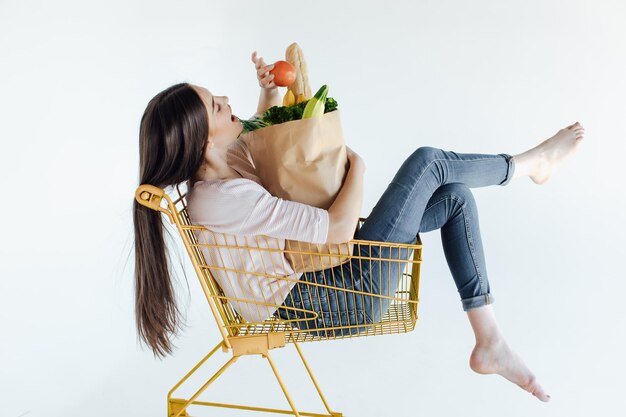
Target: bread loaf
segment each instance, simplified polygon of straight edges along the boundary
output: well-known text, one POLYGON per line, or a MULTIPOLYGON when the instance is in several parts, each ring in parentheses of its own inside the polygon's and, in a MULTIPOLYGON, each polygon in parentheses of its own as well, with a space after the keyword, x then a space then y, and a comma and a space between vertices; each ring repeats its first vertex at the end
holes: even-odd
POLYGON ((297 103, 310 99, 312 96, 308 78, 308 68, 302 51, 298 44, 294 42, 287 49, 285 55, 286 60, 293 65, 296 70, 296 80, 288 89, 292 91, 297 103))

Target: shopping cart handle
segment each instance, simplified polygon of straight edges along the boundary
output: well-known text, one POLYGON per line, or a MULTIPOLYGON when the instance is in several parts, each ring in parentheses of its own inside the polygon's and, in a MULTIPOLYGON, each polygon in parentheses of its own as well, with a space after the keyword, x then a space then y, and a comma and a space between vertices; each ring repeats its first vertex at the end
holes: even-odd
POLYGON ((137 188, 135 196, 136 200, 142 205, 151 209, 167 214, 171 222, 174 223, 174 219, 172 214, 169 209, 167 209, 161 206, 161 202, 164 196, 169 202, 169 199, 163 189, 149 184, 142 184, 137 188))

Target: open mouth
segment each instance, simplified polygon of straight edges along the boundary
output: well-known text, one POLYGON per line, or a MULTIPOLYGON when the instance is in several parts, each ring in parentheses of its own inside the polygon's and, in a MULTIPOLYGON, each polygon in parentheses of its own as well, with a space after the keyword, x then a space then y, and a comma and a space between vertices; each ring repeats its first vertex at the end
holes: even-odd
POLYGON ((236 116, 235 115, 231 115, 231 121, 236 122, 234 121, 239 121, 239 118, 236 116))

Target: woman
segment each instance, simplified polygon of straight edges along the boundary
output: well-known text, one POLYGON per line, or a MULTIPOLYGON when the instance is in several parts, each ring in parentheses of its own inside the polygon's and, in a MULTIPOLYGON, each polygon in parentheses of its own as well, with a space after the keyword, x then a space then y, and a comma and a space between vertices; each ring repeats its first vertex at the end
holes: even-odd
MULTIPOLYGON (((480 234, 477 207, 469 188, 508 184, 511 180, 526 176, 537 184, 544 184, 560 164, 575 152, 585 130, 578 122, 560 130, 552 137, 519 155, 499 154, 462 154, 430 147, 420 147, 404 162, 361 228, 353 235, 361 210, 365 164, 355 152, 348 148, 349 169, 343 185, 332 206, 327 210, 278 199, 263 189, 239 137, 243 127, 232 113, 226 96, 215 96, 205 88, 184 83, 171 87, 158 94, 150 101, 141 120, 140 135, 140 183, 149 183, 161 187, 189 181, 188 209, 193 222, 206 225, 235 239, 244 235, 264 235, 282 239, 296 239, 317 243, 342 243, 353 238, 387 242, 414 243, 416 234, 440 228, 444 252, 476 339, 476 344, 470 356, 470 369, 482 374, 498 374, 517 384, 544 402, 550 399, 518 355, 509 348, 500 331, 494 313, 480 234)), ((136 262, 136 316, 139 335, 159 356, 171 352, 170 334, 175 334, 179 326, 179 315, 169 276, 160 214, 134 202, 134 215, 136 262)), ((274 105, 280 105, 281 100, 268 65, 254 52, 252 56, 261 90, 257 114, 274 105)), ((299 298, 306 286, 299 283, 271 294, 287 307, 305 301, 299 298)), ((348 320, 360 324, 380 317, 355 317, 354 306, 344 306, 337 314, 349 314, 348 320)), ((241 311, 248 320, 263 319, 269 312, 241 311)), ((319 273, 306 273, 301 280, 319 280, 319 273)), ((362 291, 378 292, 385 289, 369 288, 364 282, 362 291)))

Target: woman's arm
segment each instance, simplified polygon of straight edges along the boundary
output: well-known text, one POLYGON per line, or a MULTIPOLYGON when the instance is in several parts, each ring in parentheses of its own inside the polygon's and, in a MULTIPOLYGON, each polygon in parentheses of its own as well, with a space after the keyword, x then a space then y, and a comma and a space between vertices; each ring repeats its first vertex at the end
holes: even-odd
POLYGON ((347 148, 350 165, 345 181, 340 191, 328 211, 329 215, 329 229, 326 243, 336 244, 348 242, 353 239, 356 228, 359 220, 363 199, 363 180, 365 169, 365 165, 362 159, 349 148, 347 148))
POLYGON ((269 72, 275 67, 272 65, 266 65, 262 57, 257 58, 255 50, 252 55, 252 61, 255 65, 258 81, 261 88, 259 100, 256 114, 253 116, 259 116, 269 108, 276 105, 280 106, 282 103, 278 89, 273 81, 274 75, 269 72))
MULTIPOLYGON (((273 89, 261 88, 260 94, 257 111, 257 115, 260 115, 268 109, 273 106, 282 106, 282 101, 278 89, 276 88, 273 89)), ((273 80, 273 75, 271 75, 271 76, 273 80)))

